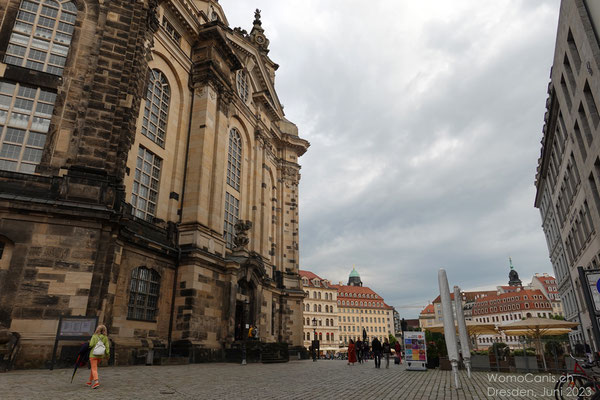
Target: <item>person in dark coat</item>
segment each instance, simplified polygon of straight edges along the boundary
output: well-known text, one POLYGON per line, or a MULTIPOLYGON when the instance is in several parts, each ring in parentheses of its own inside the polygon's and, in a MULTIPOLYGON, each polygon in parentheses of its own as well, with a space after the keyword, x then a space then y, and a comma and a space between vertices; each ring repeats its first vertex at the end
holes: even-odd
POLYGON ((382 345, 382 349, 386 362, 386 368, 389 368, 389 363, 391 352, 391 346, 389 342, 387 336, 385 339, 384 337, 384 342, 382 345))
POLYGON ((372 342, 372 349, 374 357, 375 363, 375 368, 380 368, 381 360, 382 347, 381 342, 377 339, 379 338, 375 337, 372 342))
POLYGON ((367 362, 371 357, 370 356, 370 349, 369 342, 367 341, 363 341, 363 362, 367 362))
POLYGON ((357 359, 359 363, 362 363, 363 357, 363 344, 359 337, 356 342, 355 344, 357 359))

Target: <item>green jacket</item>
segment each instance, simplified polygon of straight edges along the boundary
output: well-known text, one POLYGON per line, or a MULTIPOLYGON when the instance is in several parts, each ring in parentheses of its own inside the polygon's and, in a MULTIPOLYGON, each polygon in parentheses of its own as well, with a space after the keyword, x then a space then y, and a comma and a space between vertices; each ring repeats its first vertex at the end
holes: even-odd
POLYGON ((110 351, 109 342, 107 337, 101 334, 94 334, 90 340, 89 344, 90 350, 90 358, 108 358, 110 355, 110 351), (93 350, 93 349, 98 342, 98 340, 102 340, 105 346, 105 354, 102 356, 97 356, 92 354, 93 350))

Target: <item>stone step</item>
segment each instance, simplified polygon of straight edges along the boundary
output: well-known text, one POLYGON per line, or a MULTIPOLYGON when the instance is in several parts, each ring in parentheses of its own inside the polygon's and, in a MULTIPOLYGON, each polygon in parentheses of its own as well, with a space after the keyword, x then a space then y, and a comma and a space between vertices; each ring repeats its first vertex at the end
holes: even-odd
POLYGON ((179 357, 174 356, 170 357, 161 357, 159 363, 161 365, 185 365, 189 364, 189 357, 179 357))

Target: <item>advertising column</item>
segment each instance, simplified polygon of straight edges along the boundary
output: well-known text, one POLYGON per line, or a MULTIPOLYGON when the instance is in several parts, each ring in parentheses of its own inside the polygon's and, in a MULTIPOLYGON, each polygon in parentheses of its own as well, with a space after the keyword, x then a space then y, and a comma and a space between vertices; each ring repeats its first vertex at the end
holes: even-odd
POLYGON ((427 363, 426 348, 425 333, 420 331, 406 331, 404 334, 405 362, 407 363, 407 370, 427 371, 426 364, 427 363))

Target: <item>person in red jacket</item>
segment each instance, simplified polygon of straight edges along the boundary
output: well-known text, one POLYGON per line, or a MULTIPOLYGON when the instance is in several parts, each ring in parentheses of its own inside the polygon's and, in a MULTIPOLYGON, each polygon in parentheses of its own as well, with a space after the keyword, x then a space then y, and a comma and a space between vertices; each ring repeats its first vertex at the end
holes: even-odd
POLYGON ((399 360, 399 363, 402 364, 401 347, 400 343, 397 341, 396 340, 395 347, 396 356, 399 360))
POLYGON ((350 339, 348 349, 348 365, 354 365, 354 364, 357 360, 356 354, 356 350, 355 345, 352 339, 350 339))

